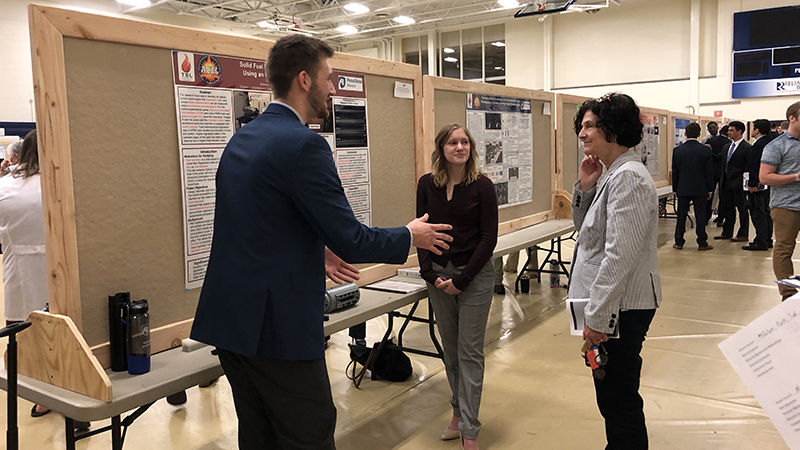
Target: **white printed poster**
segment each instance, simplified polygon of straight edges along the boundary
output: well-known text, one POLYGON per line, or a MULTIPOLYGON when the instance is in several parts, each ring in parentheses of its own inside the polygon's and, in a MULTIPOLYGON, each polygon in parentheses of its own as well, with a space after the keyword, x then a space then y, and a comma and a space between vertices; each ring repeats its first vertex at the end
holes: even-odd
POLYGON ((755 398, 788 445, 791 449, 800 449, 800 375, 800 303, 800 295, 795 295, 776 306, 719 344, 719 348, 745 385, 755 398))
POLYGON ((338 173, 348 201, 357 219, 366 226, 371 226, 371 195, 370 162, 367 117, 367 103, 365 87, 365 76, 361 74, 337 71, 333 71, 331 78, 334 82, 336 93, 331 98, 329 119, 322 121, 312 121, 308 127, 318 132, 326 139, 331 149, 338 173))
POLYGON ((263 61, 178 51, 172 51, 178 133, 178 147, 181 163, 183 201, 185 264, 185 286, 186 290, 201 287, 205 274, 212 241, 215 203, 215 177, 222 152, 235 131, 257 117, 265 109, 271 99, 263 61))
POLYGON ((466 125, 475 140, 481 168, 494 183, 500 208, 524 203, 532 201, 533 147, 531 100, 506 97, 466 93, 466 125))
POLYGON ((642 163, 646 166, 650 174, 654 175, 659 173, 659 114, 641 114, 641 119, 644 126, 643 131, 643 138, 640 144, 633 149, 641 159, 642 163))

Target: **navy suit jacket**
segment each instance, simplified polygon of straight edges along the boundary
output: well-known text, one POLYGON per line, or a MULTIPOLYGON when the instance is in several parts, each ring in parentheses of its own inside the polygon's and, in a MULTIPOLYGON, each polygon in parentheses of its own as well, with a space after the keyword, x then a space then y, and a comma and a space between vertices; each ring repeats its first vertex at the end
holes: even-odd
POLYGON ((239 129, 229 142, 221 157, 216 179, 216 200, 212 248, 191 334, 193 339, 244 355, 286 360, 310 360, 324 358, 323 303, 325 287, 324 245, 349 263, 373 262, 402 263, 407 259, 412 239, 407 228, 368 228, 357 221, 347 200, 335 167, 330 148, 323 137, 305 127, 294 113, 283 105, 273 103, 256 119, 239 129))
POLYGON ((722 175, 727 154, 723 154, 723 147, 727 144, 731 142, 730 139, 718 134, 708 139, 705 143, 711 146, 712 158, 714 169, 714 180, 719 181, 722 175))
POLYGON ((758 138, 753 144, 748 154, 747 171, 749 172, 748 187, 759 187, 759 174, 761 158, 762 156, 764 147, 775 138, 778 134, 769 133, 758 138))
MULTIPOLYGON (((747 141, 743 139, 735 149, 731 157, 727 162, 724 168, 721 187, 725 189, 743 191, 743 173, 745 172, 747 165, 748 154, 752 146, 747 141)), ((727 154, 733 142, 732 141, 723 147, 723 157, 727 159, 727 154)))
POLYGON ((676 147, 673 152, 672 165, 672 183, 673 191, 679 196, 706 196, 714 190, 713 163, 711 149, 697 140, 691 139, 676 147))

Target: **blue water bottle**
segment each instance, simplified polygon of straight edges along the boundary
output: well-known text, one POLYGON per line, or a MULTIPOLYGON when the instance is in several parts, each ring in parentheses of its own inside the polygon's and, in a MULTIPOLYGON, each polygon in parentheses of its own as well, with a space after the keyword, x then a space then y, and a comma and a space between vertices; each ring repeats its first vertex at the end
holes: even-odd
POLYGON ((128 372, 133 375, 147 373, 150 369, 150 337, 149 322, 148 303, 145 299, 137 301, 131 302, 128 307, 127 322, 127 360, 128 372))

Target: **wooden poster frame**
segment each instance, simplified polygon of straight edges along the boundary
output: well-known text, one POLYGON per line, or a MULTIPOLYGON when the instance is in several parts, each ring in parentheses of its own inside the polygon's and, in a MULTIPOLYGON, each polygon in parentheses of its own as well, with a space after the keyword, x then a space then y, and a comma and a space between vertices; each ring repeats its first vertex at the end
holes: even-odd
MULTIPOLYGON (((436 105, 433 105, 436 91, 468 92, 472 93, 530 99, 539 101, 550 102, 551 107, 550 118, 550 129, 555 131, 555 116, 554 112, 556 96, 551 92, 453 79, 423 75, 424 121, 423 131, 424 141, 422 146, 417 148, 423 148, 424 174, 431 170, 431 162, 426 156, 432 154, 435 145, 434 140, 436 132, 435 119, 436 105)), ((499 223, 498 231, 500 235, 504 234, 562 216, 562 209, 569 210, 569 203, 564 203, 563 199, 557 199, 555 194, 557 178, 556 174, 555 133, 551 131, 550 138, 550 185, 551 209, 499 223)))
MULTIPOLYGON (((165 49, 176 49, 264 60, 273 42, 252 37, 232 35, 41 5, 30 4, 29 19, 34 90, 45 224, 50 312, 70 316, 78 330, 83 330, 76 222, 65 67, 64 38, 73 38, 165 49)), ((413 110, 415 170, 418 175, 425 172, 422 157, 422 75, 418 66, 338 53, 330 61, 334 69, 409 80, 413 83, 413 110)), ((154 353, 180 345, 180 339, 188 336, 193 319, 187 319, 151 330, 151 347, 154 353)), ((362 269, 360 283, 367 283, 394 275, 397 266, 381 264, 362 269)), ((108 366, 108 342, 91 348, 104 366, 108 366)), ((414 255, 407 264, 416 264, 414 255)))

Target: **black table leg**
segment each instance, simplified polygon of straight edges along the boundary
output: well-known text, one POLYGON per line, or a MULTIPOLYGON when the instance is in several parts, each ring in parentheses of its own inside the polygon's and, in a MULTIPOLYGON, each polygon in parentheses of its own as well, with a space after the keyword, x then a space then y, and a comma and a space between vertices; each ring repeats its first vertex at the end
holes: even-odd
POLYGON ((112 416, 111 423, 112 447, 113 450, 121 450, 123 443, 121 435, 121 422, 120 415, 112 416))
POLYGON ((75 434, 74 423, 73 419, 69 418, 70 417, 65 417, 65 430, 66 446, 66 450, 75 450, 75 445, 76 441, 75 434))

